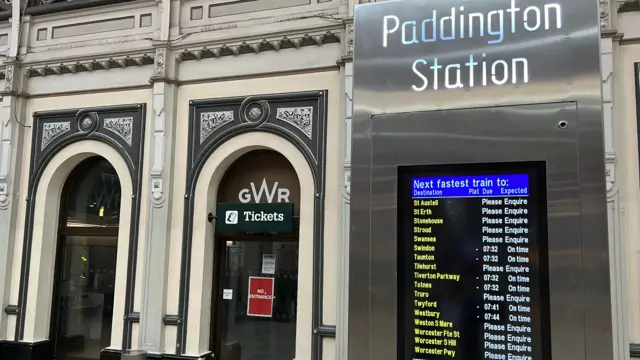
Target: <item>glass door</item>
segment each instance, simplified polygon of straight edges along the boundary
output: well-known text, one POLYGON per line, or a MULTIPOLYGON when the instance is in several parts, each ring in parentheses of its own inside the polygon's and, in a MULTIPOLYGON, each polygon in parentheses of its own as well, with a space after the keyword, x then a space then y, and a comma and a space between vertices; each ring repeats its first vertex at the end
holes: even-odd
POLYGON ((216 357, 222 360, 250 360, 258 358, 265 360, 293 360, 295 355, 296 315, 298 272, 298 241, 287 242, 258 240, 259 241, 221 241, 217 249, 219 249, 217 282, 216 315, 214 322, 216 357))
POLYGON ((61 266, 59 267, 57 297, 55 340, 56 360, 80 360, 99 359, 101 350, 107 347, 110 342, 113 313, 115 279, 117 248, 117 237, 81 236, 65 236, 61 245, 61 266))

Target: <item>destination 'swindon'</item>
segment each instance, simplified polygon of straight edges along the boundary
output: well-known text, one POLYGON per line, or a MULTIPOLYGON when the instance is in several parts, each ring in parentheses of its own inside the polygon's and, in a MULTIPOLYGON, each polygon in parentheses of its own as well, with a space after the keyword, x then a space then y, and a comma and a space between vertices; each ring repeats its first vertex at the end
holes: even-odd
POLYGON ((437 171, 437 167, 409 167, 400 169, 398 196, 399 211, 398 264, 401 277, 398 296, 402 359, 457 359, 530 360, 542 358, 544 318, 548 316, 545 305, 546 271, 540 265, 540 251, 546 238, 538 223, 540 209, 538 176, 534 169, 495 169, 491 172, 450 172, 437 171))

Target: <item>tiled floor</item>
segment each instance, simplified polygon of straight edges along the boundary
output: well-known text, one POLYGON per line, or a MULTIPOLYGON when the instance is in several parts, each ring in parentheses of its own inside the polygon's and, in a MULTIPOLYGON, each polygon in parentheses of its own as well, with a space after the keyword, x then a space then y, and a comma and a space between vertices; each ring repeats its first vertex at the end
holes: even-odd
POLYGON ((83 360, 100 359, 100 354, 104 346, 98 341, 93 341, 89 340, 84 342, 84 348, 68 352, 64 357, 60 358, 60 360, 83 360))
MULTIPOLYGON (((241 360, 252 360, 256 359, 267 360, 293 360, 295 356, 295 319, 288 322, 265 321, 248 319, 249 320, 238 320, 234 327, 230 328, 229 335, 227 338, 230 342, 236 341, 240 343, 241 349, 241 360)), ((236 360, 234 359, 219 359, 222 360, 236 360)))
MULTIPOLYGON (((266 360, 293 360, 295 356, 295 319, 288 322, 278 322, 274 320, 266 320, 260 319, 256 320, 250 319, 237 320, 233 327, 231 327, 227 338, 227 342, 239 342, 241 351, 241 359, 219 359, 222 360, 253 360, 257 359, 266 360)), ((84 348, 75 350, 66 354, 67 355, 59 360, 91 360, 100 358, 100 353, 104 346, 98 341, 86 341, 84 348)))

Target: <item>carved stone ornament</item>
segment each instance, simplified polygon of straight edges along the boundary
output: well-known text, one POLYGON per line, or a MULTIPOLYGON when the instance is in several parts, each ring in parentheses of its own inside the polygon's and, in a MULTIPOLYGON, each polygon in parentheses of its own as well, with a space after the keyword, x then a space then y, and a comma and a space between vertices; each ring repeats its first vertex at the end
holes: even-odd
POLYGON ((154 70, 154 75, 157 76, 161 77, 165 76, 165 68, 166 60, 165 62, 166 54, 166 49, 164 48, 157 48, 156 51, 155 55, 154 70))
POLYGON ((345 52, 345 56, 347 57, 351 57, 353 56, 354 46, 354 25, 352 24, 347 24, 346 27, 346 31, 345 52))
POLYGON ((108 118, 104 120, 104 128, 116 134, 126 142, 130 147, 132 144, 133 121, 133 117, 125 117, 121 118, 108 118))
POLYGON ((155 202, 160 202, 163 198, 163 192, 162 179, 158 178, 154 179, 152 179, 152 197, 155 202))
POLYGON ((14 67, 16 67, 13 65, 9 65, 6 67, 5 76, 5 91, 9 91, 13 90, 14 67))
POLYGON ((8 191, 8 184, 5 182, 0 182, 0 209, 6 209, 9 202, 8 191))
POLYGON ((253 120, 255 120, 259 119, 262 114, 263 113, 261 108, 257 106, 253 106, 248 112, 248 116, 253 120))
POLYGON ((234 111, 221 111, 219 112, 206 112, 201 114, 200 125, 200 145, 210 136, 216 131, 226 124, 234 120, 234 111))
POLYGON ((291 108, 278 108, 277 111, 276 118, 279 120, 284 121, 294 126, 310 139, 312 139, 313 111, 313 107, 293 107, 291 108))
POLYGON ((608 30, 610 27, 610 9, 609 0, 599 0, 600 18, 600 22, 601 30, 608 30))
POLYGON ((605 167, 606 189, 609 194, 610 193, 615 189, 615 165, 612 163, 605 163, 605 167))
POLYGON ((56 139, 62 135, 70 131, 71 127, 70 122, 52 122, 43 124, 42 141, 41 146, 41 150, 43 150, 49 145, 56 139))
POLYGON ((345 199, 349 200, 350 198, 350 193, 351 187, 350 189, 351 183, 351 170, 349 169, 345 169, 344 175, 344 179, 345 183, 344 184, 344 190, 345 199))
POLYGON ((83 128, 89 128, 93 124, 93 120, 89 117, 85 117, 82 121, 81 124, 83 128))
POLYGON ((96 129, 98 124, 98 120, 97 115, 95 117, 90 114, 85 115, 82 119, 78 120, 77 126, 79 131, 86 133, 92 132, 96 129))

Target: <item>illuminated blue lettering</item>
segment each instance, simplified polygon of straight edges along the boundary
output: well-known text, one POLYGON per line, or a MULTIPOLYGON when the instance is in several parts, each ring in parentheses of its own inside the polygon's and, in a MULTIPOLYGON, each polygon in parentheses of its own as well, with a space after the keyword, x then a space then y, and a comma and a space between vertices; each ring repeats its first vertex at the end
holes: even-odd
POLYGON ((402 39, 403 37, 402 43, 406 45, 410 44, 419 43, 416 32, 416 21, 408 21, 403 23, 402 28, 402 39), (411 40, 407 40, 407 26, 409 26, 412 33, 412 38, 411 40))
POLYGON ((395 15, 387 15, 383 17, 383 47, 387 47, 391 41, 391 37, 401 29, 401 43, 407 45, 432 42, 438 40, 445 41, 454 40, 458 35, 460 39, 469 38, 491 36, 487 41, 490 45, 504 42, 505 20, 505 11, 508 15, 510 32, 515 34, 520 28, 530 32, 539 30, 544 20, 544 30, 562 29, 562 7, 557 3, 545 4, 543 9, 535 5, 529 6, 522 11, 516 4, 515 0, 509 0, 509 6, 503 9, 497 9, 484 13, 477 12, 465 13, 465 6, 453 7, 445 13, 439 15, 436 10, 432 10, 429 17, 418 19, 401 19, 395 15), (418 30, 421 34, 421 42, 417 34, 418 30))
MULTIPOLYGON (((467 12, 466 6, 455 6, 445 11, 430 10, 426 17, 404 18, 391 14, 382 17, 383 44, 384 49, 395 43, 399 46, 408 46, 460 39, 482 38, 490 45, 502 44, 505 40, 505 30, 514 34, 520 31, 531 32, 561 29, 563 25, 562 16, 562 7, 558 4, 552 3, 541 6, 532 5, 521 8, 516 6, 516 0, 503 0, 505 6, 485 12, 467 12)), ((471 88, 479 85, 484 86, 525 83, 529 82, 529 63, 526 57, 516 57, 508 59, 497 59, 491 56, 491 50, 478 54, 469 54, 468 61, 440 63, 438 58, 428 59, 414 59, 411 67, 418 80, 411 88, 415 91, 423 91, 429 88, 437 91, 440 86, 446 89, 471 88)), ((424 53, 430 53, 427 48, 424 53)))
POLYGON ((500 43, 504 40, 504 14, 502 10, 496 10, 489 12, 488 16, 487 33, 491 35, 498 36, 498 39, 488 41, 489 44, 493 44, 500 43), (492 18, 496 15, 498 16, 498 21, 492 18))
POLYGON ((440 39, 444 41, 453 40, 455 39, 455 33, 456 35, 455 27, 456 29, 455 12, 455 8, 451 8, 451 12, 449 16, 446 16, 440 19, 440 39), (450 28, 451 34, 447 36, 446 37, 444 33, 447 28, 445 22, 447 22, 447 20, 450 24, 450 28))
POLYGON ((436 41, 437 34, 436 25, 437 25, 435 20, 436 16, 436 10, 433 10, 431 18, 428 18, 423 20, 421 25, 422 41, 425 43, 433 42, 436 41), (427 38, 428 29, 429 31, 428 23, 432 24, 431 25, 430 30, 431 28, 431 36, 427 38))

